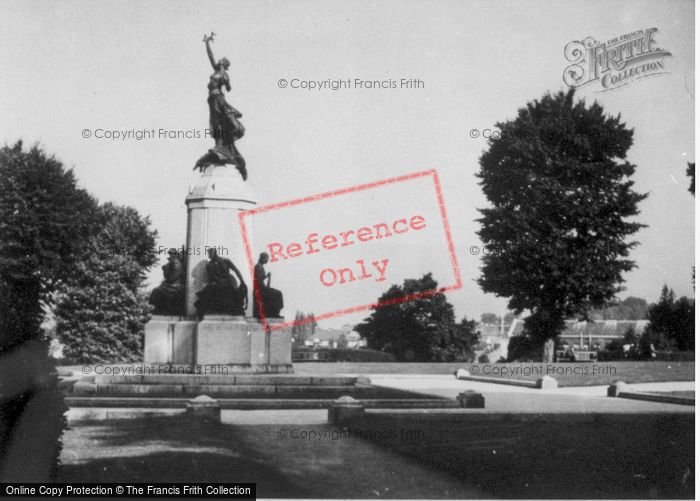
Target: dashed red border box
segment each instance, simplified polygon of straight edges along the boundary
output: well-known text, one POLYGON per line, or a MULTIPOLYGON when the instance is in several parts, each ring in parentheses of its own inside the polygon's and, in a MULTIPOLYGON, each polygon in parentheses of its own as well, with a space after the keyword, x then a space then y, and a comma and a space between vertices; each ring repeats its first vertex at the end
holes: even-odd
POLYGON ((459 290, 462 286, 462 281, 453 241, 446 213, 442 191, 436 169, 431 169, 418 172, 336 190, 305 197, 259 207, 239 213, 239 224, 248 260, 250 275, 254 277, 254 268, 255 264, 253 252, 250 245, 245 219, 254 215, 279 209, 367 190, 381 186, 409 181, 425 177, 432 177, 438 202, 440 214, 447 243, 455 282, 451 285, 387 300, 374 302, 321 314, 300 320, 270 323, 266 319, 259 290, 253 287, 256 302, 261 313, 261 320, 264 329, 270 331, 311 322, 311 321, 328 319, 343 315, 409 301, 434 295, 459 290))

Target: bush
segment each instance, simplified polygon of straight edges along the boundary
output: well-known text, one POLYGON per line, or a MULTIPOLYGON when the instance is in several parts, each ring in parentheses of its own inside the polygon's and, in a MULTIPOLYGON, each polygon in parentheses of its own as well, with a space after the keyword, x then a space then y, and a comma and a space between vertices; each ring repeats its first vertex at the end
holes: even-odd
POLYGON ((655 359, 659 361, 695 362, 695 351, 657 351, 655 359))
POLYGON ((333 362, 395 362, 394 356, 388 353, 370 349, 322 349, 314 350, 310 348, 300 348, 298 349, 293 349, 292 355, 294 360, 296 354, 301 355, 307 353, 318 353, 318 361, 333 362))

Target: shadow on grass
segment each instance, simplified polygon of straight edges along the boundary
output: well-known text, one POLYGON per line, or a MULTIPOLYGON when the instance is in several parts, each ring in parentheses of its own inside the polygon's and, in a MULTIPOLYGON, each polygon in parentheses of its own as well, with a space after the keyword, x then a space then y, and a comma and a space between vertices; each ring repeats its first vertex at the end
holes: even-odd
MULTIPOLYGON (((554 423, 505 421, 490 423, 470 424, 438 416, 433 419, 374 415, 368 415, 353 421, 352 426, 374 430, 407 430, 415 438, 411 440, 378 440, 388 449, 417 459, 425 464, 446 472, 494 497, 503 498, 545 499, 598 498, 622 499, 631 498, 693 498, 695 462, 694 447, 694 414, 678 416, 669 415, 609 416, 571 423, 554 423)), ((389 433, 374 433, 379 437, 388 437, 389 433)))
POLYGON ((364 498, 443 499, 484 498, 483 493, 441 469, 428 466, 414 458, 394 453, 381 444, 354 435, 351 430, 328 424, 264 424, 218 425, 196 428, 183 416, 172 416, 84 422, 78 423, 64 435, 62 482, 249 482, 257 484, 257 496, 271 498, 364 498))
POLYGON ((66 435, 61 482, 166 482, 221 483, 244 482, 257 483, 257 497, 309 497, 310 493, 305 486, 293 481, 265 461, 256 450, 246 446, 243 437, 246 429, 224 425, 212 425, 195 427, 183 416, 166 416, 81 423, 66 435))

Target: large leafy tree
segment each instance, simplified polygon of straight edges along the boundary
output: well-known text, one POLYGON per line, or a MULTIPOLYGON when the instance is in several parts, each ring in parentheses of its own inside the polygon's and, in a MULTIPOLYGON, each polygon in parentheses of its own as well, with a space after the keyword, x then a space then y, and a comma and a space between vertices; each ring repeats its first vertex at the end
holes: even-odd
POLYGON ((150 228, 150 220, 140 216, 135 209, 107 203, 99 207, 97 213, 100 229, 89 240, 74 273, 58 289, 55 312, 56 322, 56 334, 63 345, 65 357, 73 362, 84 363, 128 361, 140 360, 142 355, 143 326, 148 319, 150 309, 145 292, 142 288, 146 271, 158 261, 155 249, 156 231, 150 228))
POLYGON ((479 283, 484 290, 509 299, 509 306, 518 313, 528 309, 531 313, 525 322, 525 331, 537 345, 556 338, 564 327, 564 319, 569 316, 585 316, 589 310, 606 306, 622 288, 623 274, 636 266, 628 257, 630 249, 636 244, 628 239, 643 225, 627 219, 638 214, 638 203, 647 196, 633 191, 631 178, 636 167, 624 159, 633 142, 633 132, 617 117, 608 116, 597 102, 588 107, 582 100, 574 101, 574 90, 550 94, 519 109, 516 119, 497 124, 502 132, 500 138, 489 139, 489 148, 481 157, 478 178, 491 207, 482 209, 480 236, 487 248, 479 283))
POLYGON ((453 306, 448 303, 444 294, 424 294, 437 288, 437 283, 429 273, 421 278, 405 280, 403 286, 394 285, 379 298, 379 304, 364 322, 356 326, 356 331, 367 340, 369 348, 380 350, 393 354, 398 361, 469 361, 473 356, 473 348, 478 343, 479 335, 476 329, 476 322, 464 319, 456 324, 453 306), (406 302, 398 302, 407 295, 416 298, 406 302))
POLYGON ((45 154, 37 145, 26 151, 20 141, 13 145, 0 148, 0 481, 46 482, 57 469, 61 432, 65 426, 63 397, 57 389, 57 374, 48 354, 48 343, 40 326, 46 307, 50 305, 56 285, 73 273, 85 242, 94 229, 95 200, 85 191, 77 187, 73 172, 64 168, 60 161, 45 154))
POLYGON ((650 306, 648 313, 650 322, 645 335, 654 346, 662 349, 674 347, 682 351, 693 350, 695 338, 695 315, 694 302, 686 297, 682 297, 677 300, 673 290, 664 285, 658 302, 650 306))

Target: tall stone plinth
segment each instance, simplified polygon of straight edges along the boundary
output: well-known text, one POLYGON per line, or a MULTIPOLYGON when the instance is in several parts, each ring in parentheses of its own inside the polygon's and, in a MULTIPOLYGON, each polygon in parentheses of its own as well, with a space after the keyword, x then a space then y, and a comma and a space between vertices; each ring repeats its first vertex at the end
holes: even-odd
MULTIPOLYGON (((182 317, 154 316, 145 326, 144 361, 148 364, 186 365, 203 370, 218 366, 226 366, 226 373, 291 373, 291 328, 264 331, 262 324, 252 317, 253 305, 253 286, 247 259, 247 255, 239 223, 239 214, 256 206, 256 200, 236 169, 231 166, 208 166, 186 198, 188 212, 185 257, 186 281, 186 315, 182 317), (197 319, 195 304, 197 293, 206 286, 207 250, 214 247, 220 257, 230 259, 241 273, 248 287, 248 301, 247 316, 205 315, 203 319, 197 319)), ((248 242, 253 247, 252 230, 248 225, 248 242)), ((269 324, 284 320, 267 318, 269 324)))
MULTIPOLYGON (((239 270, 245 279, 249 292, 249 302, 246 314, 252 315, 253 302, 252 297, 252 280, 250 276, 246 252, 239 224, 239 213, 254 208, 256 201, 249 187, 242 179, 238 171, 231 166, 219 166, 213 165, 206 168, 198 181, 191 189, 186 199, 188 217, 187 224, 186 259, 186 312, 188 316, 196 315, 194 304, 197 299, 196 295, 205 285, 205 268, 208 260, 207 249, 214 247, 220 257, 230 259, 239 270)), ((249 240, 253 237, 250 231, 249 240)))

